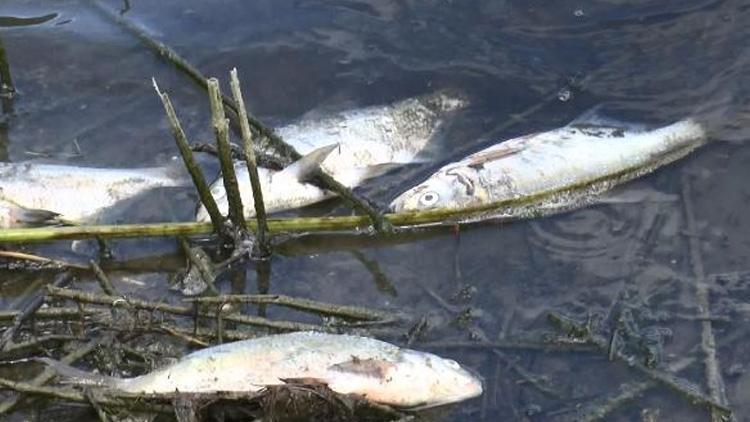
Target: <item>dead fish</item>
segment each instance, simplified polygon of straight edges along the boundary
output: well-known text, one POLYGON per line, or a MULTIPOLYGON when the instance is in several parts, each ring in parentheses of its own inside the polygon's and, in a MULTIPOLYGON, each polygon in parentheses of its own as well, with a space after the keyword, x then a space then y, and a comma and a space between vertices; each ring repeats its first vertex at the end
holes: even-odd
POLYGON ((439 169, 425 181, 401 194, 391 204, 391 209, 396 212, 442 208, 459 209, 485 205, 503 201, 528 198, 528 202, 518 207, 509 206, 489 218, 521 218, 568 209, 586 204, 598 195, 621 183, 643 175, 685 156, 706 142, 707 136, 704 126, 693 119, 686 119, 667 126, 649 130, 639 126, 607 120, 595 114, 586 114, 565 127, 512 139, 492 146, 439 169))
POLYGON ((162 167, 140 168, 98 168, 28 162, 0 163, 0 227, 4 228, 89 221, 102 211, 120 201, 131 198, 149 189, 160 187, 181 186, 189 186, 190 182, 178 164, 162 167))
MULTIPOLYGON (((277 130, 279 135, 302 154, 306 154, 301 160, 278 173, 268 169, 259 169, 266 210, 271 212, 297 208, 319 202, 331 197, 332 193, 305 182, 309 176, 318 166, 344 185, 351 188, 357 186, 367 179, 382 174, 395 164, 414 162, 418 154, 436 133, 448 113, 466 106, 467 101, 459 96, 438 92, 386 105, 369 107, 341 112, 319 118, 309 116, 277 130)), ((235 167, 244 207, 245 216, 249 218, 255 215, 254 203, 247 170, 243 163, 238 163, 235 167)), ((211 191, 222 213, 226 215, 228 211, 228 204, 222 180, 218 179, 211 186, 211 191)), ((201 204, 196 215, 196 221, 208 221, 208 214, 201 204)))
POLYGON ((318 117, 316 112, 293 123, 278 129, 277 133, 288 143, 302 154, 307 154, 314 150, 328 145, 337 144, 338 147, 320 166, 331 175, 340 174, 353 167, 359 168, 386 163, 406 163, 413 162, 418 154, 435 134, 449 113, 465 107, 468 103, 463 97, 440 91, 386 105, 373 106, 330 114, 318 117))
POLYGON ((405 408, 426 408, 457 402, 479 396, 482 392, 482 381, 454 361, 432 354, 403 348, 367 337, 309 332, 294 332, 223 344, 191 353, 173 364, 144 375, 132 378, 115 378, 84 372, 54 360, 39 358, 74 383, 106 387, 125 392, 151 394, 227 392, 257 392, 268 386, 285 384, 285 380, 303 379, 327 385, 332 391, 341 394, 354 394, 375 402, 405 408))

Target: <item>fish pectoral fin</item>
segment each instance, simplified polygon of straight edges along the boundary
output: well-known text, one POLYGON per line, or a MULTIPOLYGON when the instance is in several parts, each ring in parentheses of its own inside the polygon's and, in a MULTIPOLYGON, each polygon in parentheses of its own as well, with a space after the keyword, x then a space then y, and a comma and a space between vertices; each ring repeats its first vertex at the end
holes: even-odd
POLYGON ((13 216, 16 223, 21 226, 31 227, 55 225, 69 225, 70 223, 62 219, 58 213, 47 210, 27 208, 18 205, 13 211, 13 216))
POLYGON ((338 143, 318 148, 310 152, 285 168, 276 174, 274 177, 280 176, 285 177, 292 177, 300 181, 303 181, 307 179, 319 168, 321 163, 337 148, 340 147, 338 143))
POLYGON ((353 356, 351 360, 346 361, 332 365, 327 369, 342 373, 360 376, 382 379, 386 378, 388 374, 396 365, 392 362, 376 358, 361 359, 353 356))
POLYGON ((328 385, 327 381, 321 378, 309 377, 300 377, 298 378, 283 378, 279 379, 285 384, 304 385, 328 385))

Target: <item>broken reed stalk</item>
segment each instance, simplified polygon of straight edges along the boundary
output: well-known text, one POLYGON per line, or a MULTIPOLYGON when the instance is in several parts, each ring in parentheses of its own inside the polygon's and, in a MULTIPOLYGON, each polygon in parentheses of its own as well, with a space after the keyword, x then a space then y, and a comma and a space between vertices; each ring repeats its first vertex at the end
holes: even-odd
MULTIPOLYGON (((221 314, 223 320, 236 323, 283 331, 328 331, 324 326, 288 321, 273 320, 236 313, 221 314)), ((69 299, 81 303, 85 303, 112 306, 123 298, 119 296, 103 295, 99 294, 49 286, 47 290, 49 296, 57 298, 69 299)), ((133 308, 191 317, 196 314, 194 307, 173 305, 165 303, 153 302, 130 297, 126 298, 127 305, 133 308)), ((216 318, 216 312, 198 311, 198 317, 216 318)))
POLYGON ((212 125, 216 140, 222 174, 222 179, 227 197, 228 205, 228 216, 235 228, 245 233, 247 232, 247 227, 245 222, 242 202, 233 161, 231 155, 231 148, 229 142, 229 125, 224 112, 224 108, 221 101, 221 92, 218 79, 210 77, 207 81, 207 86, 212 118, 212 125))
POLYGON ((253 148, 253 136, 248 121, 247 112, 238 77, 237 69, 235 68, 230 71, 230 87, 240 115, 240 123, 243 151, 252 190, 257 223, 256 238, 257 249, 261 258, 270 256, 270 243, 267 238, 268 228, 265 208, 260 180, 258 174, 255 152, 253 148))
POLYGON ((253 295, 240 295, 225 295, 209 297, 186 298, 184 301, 190 302, 222 304, 227 303, 273 304, 303 311, 345 318, 373 321, 397 321, 398 317, 389 313, 356 306, 340 305, 306 299, 292 297, 284 295, 263 294, 253 295))
POLYGON ((186 167, 198 192, 201 202, 206 209, 210 217, 215 233, 222 236, 227 236, 226 228, 224 224, 224 218, 221 214, 207 184, 202 171, 192 154, 187 138, 176 114, 175 110, 167 93, 162 93, 159 88, 156 80, 152 78, 154 89, 161 100, 168 118, 172 132, 174 138, 183 160, 186 167))

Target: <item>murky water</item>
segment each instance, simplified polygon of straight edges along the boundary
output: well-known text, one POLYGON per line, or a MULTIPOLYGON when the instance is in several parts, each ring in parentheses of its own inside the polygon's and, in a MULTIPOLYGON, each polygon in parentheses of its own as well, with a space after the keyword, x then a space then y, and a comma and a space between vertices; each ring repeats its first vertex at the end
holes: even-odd
MULTIPOLYGON (((599 205, 545 219, 502 225, 482 224, 455 231, 438 230, 389 239, 372 239, 362 236, 317 236, 288 242, 271 261, 270 292, 404 311, 416 319, 426 317, 430 328, 412 348, 428 342, 513 341, 542 330, 553 332, 545 317, 552 310, 584 321, 589 314, 605 318, 627 307, 643 332, 670 332, 663 340, 662 366, 690 356, 702 360, 698 347, 701 337, 694 263, 699 258, 705 271, 721 372, 729 404, 740 420, 750 420, 748 336, 735 337, 748 322, 750 235, 749 192, 750 152, 743 141, 750 139, 750 4, 743 0, 597 1, 366 1, 143 1, 105 3, 178 51, 206 74, 227 79, 229 68, 238 67, 251 111, 269 124, 280 125, 312 110, 335 110, 392 101, 442 88, 458 89, 471 97, 472 107, 449 124, 425 154, 432 162, 413 171, 399 172, 362 189, 383 204, 432 168, 501 139, 563 125, 597 103, 619 117, 656 124, 695 114, 709 121, 715 143, 629 187, 636 200, 599 205), (686 194, 695 214, 696 227, 689 227, 685 215, 686 194), (508 126, 511 117, 541 103, 536 111, 508 126), (696 238, 699 249, 691 254, 688 240, 696 238)), ((84 1, 5 0, 1 8, 0 33, 17 91, 12 111, 0 120, 0 150, 10 162, 35 158, 97 166, 145 166, 158 164, 176 153, 161 106, 150 85, 152 75, 170 93, 192 141, 211 139, 206 95, 186 77, 84 1)), ((448 420, 563 420, 576 417, 576 411, 618 393, 621 385, 646 379, 623 363, 609 362, 604 353, 507 349, 501 357, 490 350, 451 347, 436 350, 480 372, 487 382, 484 397, 455 406, 448 420)), ((177 243, 170 240, 113 242, 116 261, 136 262, 110 274, 120 291, 153 299, 180 300, 166 285, 181 265, 177 243), (163 258, 138 262, 155 253, 163 258)), ((706 420, 708 412, 662 386, 614 410, 607 420, 706 420)), ((191 218, 194 196, 190 190, 156 193, 113 217, 113 221, 171 221, 191 218)), ((6 272, 0 282, 0 302, 6 308, 19 307, 25 292, 39 285, 39 277, 6 272)), ((257 292, 255 266, 248 263, 246 283, 220 282, 222 292, 257 292)), ((90 257, 72 255, 67 242, 33 247, 34 251, 86 260, 90 257)), ((707 390, 704 369, 697 363, 679 375, 707 390)), ((331 203, 302 212, 344 212, 331 203)), ((81 413, 66 409, 56 420, 75 420, 81 413)), ((13 416, 22 421, 33 412, 27 407, 13 416)), ((268 316, 288 316, 272 309, 268 316)))

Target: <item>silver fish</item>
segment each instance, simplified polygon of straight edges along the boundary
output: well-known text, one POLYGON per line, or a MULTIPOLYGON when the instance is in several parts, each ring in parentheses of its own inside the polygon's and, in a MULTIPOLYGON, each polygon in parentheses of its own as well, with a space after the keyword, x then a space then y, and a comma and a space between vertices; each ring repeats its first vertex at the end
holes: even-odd
POLYGON ((132 378, 105 377, 81 371, 50 359, 40 358, 75 383, 100 385, 125 392, 160 394, 180 392, 186 393, 227 392, 257 392, 268 386, 284 384, 285 379, 306 379, 321 382, 337 393, 358 395, 375 402, 407 408, 436 406, 460 401, 475 397, 482 393, 482 381, 453 361, 428 353, 401 348, 385 342, 366 337, 308 332, 294 332, 229 343, 204 349, 190 354, 173 364, 144 375, 132 378))
POLYGON ((145 168, 96 168, 26 162, 19 163, 0 163, 0 227, 4 228, 60 222, 78 222, 92 220, 102 211, 120 201, 131 198, 149 189, 160 187, 179 186, 188 186, 191 182, 181 172, 177 165, 173 166, 145 168))
POLYGON ((455 209, 475 207, 509 200, 528 199, 521 207, 507 206, 487 218, 521 218, 568 209, 591 202, 593 198, 616 185, 648 173, 660 167, 683 157, 707 141, 706 132, 701 124, 692 119, 686 119, 664 127, 648 130, 637 126, 609 121, 589 114, 562 128, 512 139, 492 146, 441 168, 422 183, 404 192, 391 203, 391 210, 398 212, 440 208, 455 209))
MULTIPOLYGON (((317 163, 326 172, 348 188, 356 187, 368 178, 373 177, 387 170, 391 164, 414 162, 418 154, 435 134, 448 113, 463 107, 468 103, 463 99, 440 91, 429 95, 408 99, 388 105, 370 107, 342 112, 320 118, 308 117, 276 130, 284 140, 307 157, 330 148, 329 155, 317 163)), ((307 166, 299 166, 278 173, 267 169, 259 169, 266 208, 270 212, 296 208, 315 203, 331 197, 331 193, 304 182, 314 168, 307 166)), ((238 163, 236 169, 246 218, 255 215, 254 203, 246 167, 238 163)), ((221 179, 211 184, 211 191, 222 213, 227 214, 228 204, 221 179)), ((196 216, 197 221, 208 221, 208 214, 201 205, 196 216)))

